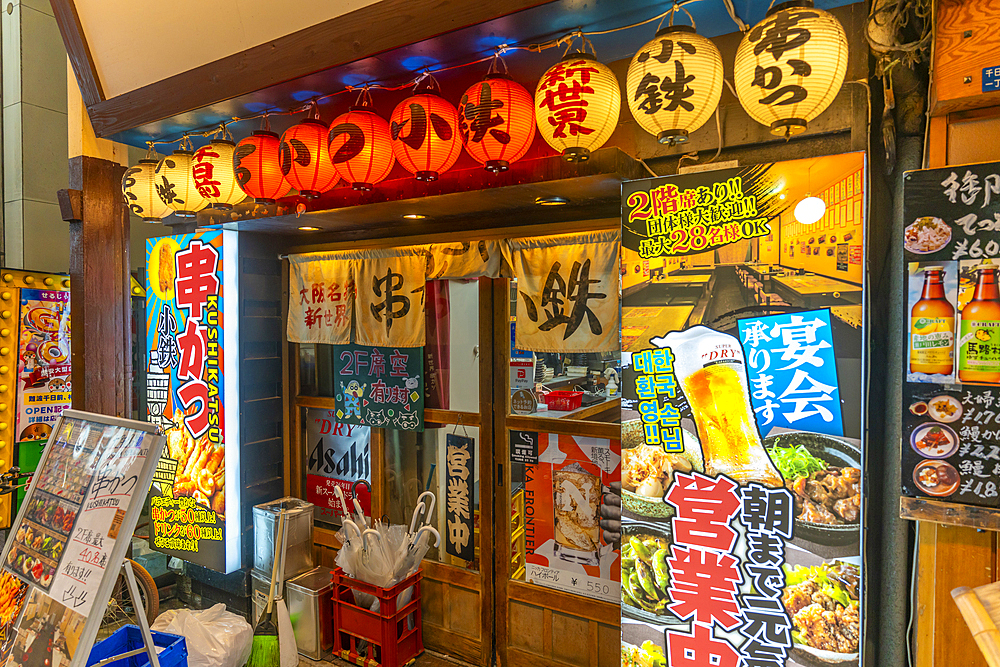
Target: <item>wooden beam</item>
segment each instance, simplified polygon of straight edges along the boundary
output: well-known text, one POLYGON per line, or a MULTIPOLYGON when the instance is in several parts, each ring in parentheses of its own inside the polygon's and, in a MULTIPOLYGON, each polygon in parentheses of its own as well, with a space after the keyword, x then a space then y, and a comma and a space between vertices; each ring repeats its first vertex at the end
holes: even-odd
POLYGON ((72 361, 73 405, 75 409, 122 417, 131 417, 131 317, 129 261, 130 228, 128 214, 121 192, 121 181, 126 168, 114 162, 80 155, 69 160, 69 188, 81 192, 79 221, 70 221, 72 361))
POLYGON ((900 516, 905 519, 968 527, 985 530, 1000 531, 1000 509, 983 507, 941 501, 925 498, 900 497, 900 516))
POLYGON ((57 198, 59 205, 62 219, 67 222, 80 222, 82 219, 82 191, 71 189, 62 189, 57 192, 57 198))
MULTIPOLYGON (((92 100, 101 90, 84 91, 84 98, 96 135, 103 138, 125 130, 214 104, 304 76, 376 55, 400 47, 547 3, 552 0, 506 0, 500 4, 476 0, 382 0, 363 8, 109 99, 92 100)), ((51 0, 78 79, 85 83, 93 69, 78 17, 69 0, 51 0)))
POLYGON ((84 104, 89 108, 105 100, 101 83, 73 0, 49 0, 77 79, 84 104))

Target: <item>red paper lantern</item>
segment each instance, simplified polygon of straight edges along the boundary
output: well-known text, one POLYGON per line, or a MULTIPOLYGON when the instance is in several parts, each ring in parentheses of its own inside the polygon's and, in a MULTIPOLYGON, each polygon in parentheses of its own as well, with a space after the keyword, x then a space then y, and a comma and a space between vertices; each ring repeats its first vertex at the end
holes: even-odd
POLYGON ((525 88, 507 77, 499 74, 493 74, 468 89, 463 96, 459 105, 460 129, 464 145, 471 156, 484 165, 485 169, 494 173, 502 172, 509 168, 509 164, 523 157, 533 141, 536 125, 533 97, 525 88))
POLYGON ((239 186, 258 203, 273 204, 277 198, 285 197, 292 188, 282 173, 280 165, 280 139, 276 133, 260 129, 238 142, 234 156, 234 168, 239 186))
POLYGON ((337 173, 357 191, 369 191, 388 176, 395 162, 389 123, 374 113, 373 107, 365 105, 352 107, 350 111, 338 117, 332 122, 328 135, 330 156, 337 173))
POLYGON ((327 125, 318 119, 310 117, 291 127, 282 136, 279 148, 281 172, 292 186, 297 189, 303 198, 314 199, 333 187, 339 177, 330 158, 327 137, 327 125))
POLYGON ((459 122, 457 109, 433 91, 414 95, 397 105, 391 117, 390 130, 393 152, 397 160, 420 181, 436 181, 441 173, 453 166, 461 151, 462 145, 459 135, 459 122))

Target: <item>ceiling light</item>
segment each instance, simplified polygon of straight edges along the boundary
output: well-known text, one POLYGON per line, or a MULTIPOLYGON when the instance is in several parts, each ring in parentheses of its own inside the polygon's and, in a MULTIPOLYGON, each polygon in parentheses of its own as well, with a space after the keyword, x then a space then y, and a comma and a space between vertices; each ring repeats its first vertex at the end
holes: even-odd
POLYGON ((543 206, 558 206, 570 203, 568 199, 557 196, 550 196, 548 197, 539 197, 535 199, 535 204, 543 206))
POLYGON ((822 199, 812 196, 807 196, 796 205, 794 211, 794 216, 797 221, 803 224, 809 225, 813 224, 822 218, 826 209, 826 204, 822 199))
POLYGON ((404 219, 413 220, 419 220, 427 218, 427 216, 423 214, 412 213, 410 214, 406 214, 402 216, 404 219))
POLYGON ((321 228, 313 226, 301 226, 297 228, 302 231, 319 231, 321 228))

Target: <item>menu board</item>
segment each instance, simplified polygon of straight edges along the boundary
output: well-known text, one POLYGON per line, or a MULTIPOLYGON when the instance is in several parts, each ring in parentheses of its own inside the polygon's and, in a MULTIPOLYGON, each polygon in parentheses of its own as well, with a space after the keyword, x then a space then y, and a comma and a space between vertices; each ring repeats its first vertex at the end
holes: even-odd
POLYGON ((165 439, 150 424, 66 410, 55 426, 4 549, 2 559, 5 575, 12 575, 29 587, 23 609, 3 650, 9 652, 9 665, 52 665, 62 663, 77 667, 86 663, 113 585, 121 572, 121 565, 165 439))
POLYGON ((150 547, 169 555, 228 574, 241 566, 241 537, 239 466, 239 410, 226 408, 239 397, 238 288, 236 278, 238 243, 236 232, 210 231, 147 240, 147 414, 149 421, 165 429, 168 444, 157 467, 150 504, 152 532, 150 547))
POLYGON ((43 440, 47 438, 60 413, 71 406, 70 293, 64 290, 20 289, 20 325, 18 341, 17 412, 14 427, 18 442, 43 440))
POLYGON ((524 512, 528 519, 525 535, 526 582, 613 602, 619 599, 623 573, 620 554, 620 544, 601 529, 602 506, 606 501, 606 493, 620 477, 620 442, 594 438, 523 431, 509 431, 511 459, 523 465, 521 474, 524 493, 524 512))
MULTIPOLYGON (((314 504, 315 508, 314 520, 339 524, 341 515, 353 513, 353 493, 355 482, 371 482, 370 427, 339 423, 333 410, 309 408, 306 412, 306 445, 307 449, 306 500, 314 504), (334 488, 340 487, 349 506, 343 509, 334 488)), ((358 500, 366 516, 371 516, 371 492, 363 485, 358 485, 358 500)))
POLYGON ((863 385, 862 275, 843 242, 864 240, 863 216, 847 216, 847 203, 864 201, 864 154, 856 153, 623 183, 623 330, 629 330, 622 349, 621 534, 622 667, 661 665, 665 667, 861 665, 862 597, 863 385), (811 191, 825 197, 826 214, 811 226, 795 220, 794 207, 811 191))
POLYGON ((906 172, 904 179, 904 282, 907 297, 903 317, 906 324, 907 338, 903 372, 902 489, 904 495, 988 507, 1000 507, 1000 292, 998 288, 1000 257, 1000 162, 906 172))

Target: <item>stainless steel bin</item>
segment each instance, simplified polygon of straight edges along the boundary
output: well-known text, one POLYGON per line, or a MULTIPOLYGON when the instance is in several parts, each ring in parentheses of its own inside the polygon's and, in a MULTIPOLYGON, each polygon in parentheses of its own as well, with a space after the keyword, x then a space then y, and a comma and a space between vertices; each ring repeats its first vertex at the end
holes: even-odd
POLYGON ((315 567, 313 548, 314 504, 295 498, 287 497, 253 506, 254 544, 254 569, 270 578, 275 551, 275 541, 277 533, 277 519, 282 508, 286 511, 287 545, 283 579, 287 581, 315 567))
POLYGON ((324 651, 329 651, 333 645, 332 592, 332 572, 330 568, 320 566, 286 583, 286 599, 299 653, 313 660, 320 660, 324 651))

